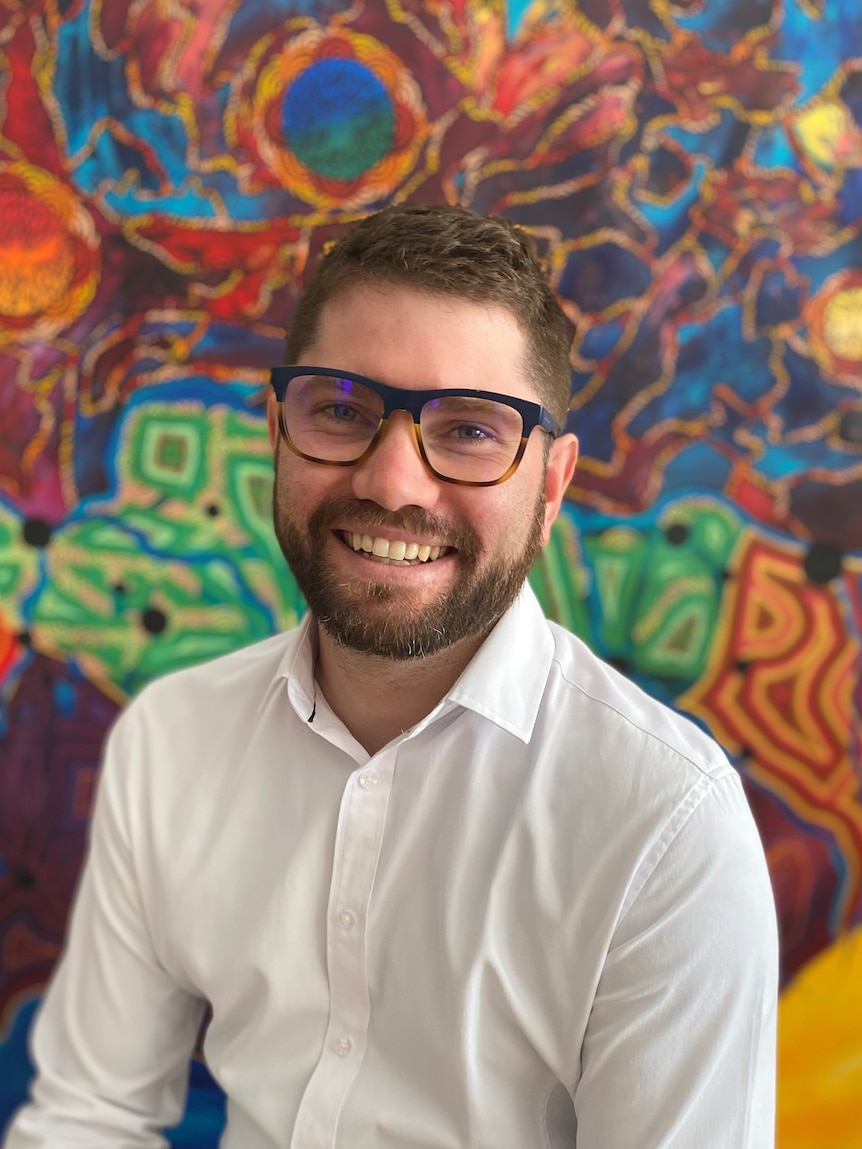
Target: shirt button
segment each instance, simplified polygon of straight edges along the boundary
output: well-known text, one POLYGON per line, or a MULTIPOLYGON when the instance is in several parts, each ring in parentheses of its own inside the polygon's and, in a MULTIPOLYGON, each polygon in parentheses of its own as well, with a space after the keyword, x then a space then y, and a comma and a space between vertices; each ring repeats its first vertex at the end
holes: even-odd
POLYGON ((345 1036, 341 1036, 334 1042, 334 1050, 339 1057, 347 1057, 350 1053, 352 1049, 352 1043, 349 1037, 345 1036))
POLYGON ((372 770, 361 774, 358 779, 360 787, 366 790, 369 790, 378 784, 379 780, 377 773, 372 770))
POLYGON ((339 924, 344 931, 350 931, 355 924, 355 916, 350 910, 341 910, 338 914, 338 920, 339 924))

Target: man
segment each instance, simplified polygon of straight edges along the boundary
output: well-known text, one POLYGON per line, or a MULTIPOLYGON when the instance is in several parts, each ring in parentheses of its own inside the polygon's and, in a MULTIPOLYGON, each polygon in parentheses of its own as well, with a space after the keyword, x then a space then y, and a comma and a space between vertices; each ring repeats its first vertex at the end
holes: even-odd
POLYGON ((712 741, 600 662, 577 639, 544 620, 525 577, 558 512, 577 459, 576 438, 560 433, 570 388, 565 323, 524 236, 510 225, 453 208, 392 207, 358 224, 325 257, 295 316, 267 413, 276 462, 275 523, 279 541, 311 608, 300 629, 151 685, 126 711, 109 738, 85 872, 65 953, 36 1027, 34 1100, 13 1122, 6 1149, 154 1147, 182 1111, 188 1060, 207 1007, 206 1061, 228 1096, 227 1149, 521 1149, 540 1145, 586 1149, 763 1149, 772 1144, 776 951, 774 910, 762 851, 736 774, 712 741))

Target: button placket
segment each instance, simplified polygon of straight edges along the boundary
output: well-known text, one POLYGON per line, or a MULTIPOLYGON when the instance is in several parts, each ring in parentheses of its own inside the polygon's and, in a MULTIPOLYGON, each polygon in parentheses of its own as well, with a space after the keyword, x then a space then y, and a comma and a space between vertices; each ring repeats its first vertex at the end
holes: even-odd
POLYGON ((392 751, 352 774, 343 796, 336 837, 333 873, 327 921, 327 960, 330 994, 330 1014, 322 1054, 302 1097, 290 1149, 333 1149, 338 1117, 348 1091, 362 1064, 370 1015, 370 1003, 365 964, 365 937, 369 902, 379 856, 394 771, 396 751, 392 751))

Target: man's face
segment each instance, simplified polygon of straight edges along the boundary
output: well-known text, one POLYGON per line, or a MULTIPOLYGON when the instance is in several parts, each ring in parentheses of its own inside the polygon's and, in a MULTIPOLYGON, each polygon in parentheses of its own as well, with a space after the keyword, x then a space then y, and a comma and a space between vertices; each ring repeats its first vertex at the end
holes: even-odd
MULTIPOLYGON (((569 435, 553 444, 546 467, 541 431, 534 431, 517 472, 498 487, 474 488, 442 482, 428 472, 421 461, 410 416, 400 411, 392 416, 377 447, 367 459, 350 467, 330 467, 298 458, 278 440, 276 409, 272 399, 269 410, 270 435, 276 448, 275 528, 279 543, 315 618, 333 641, 364 653, 397 660, 429 655, 463 641, 482 638, 513 601, 549 531, 574 466, 577 442, 569 435)), ((398 387, 416 389, 467 387, 540 401, 527 378, 525 340, 517 321, 507 310, 397 287, 362 285, 336 297, 324 308, 316 343, 303 354, 302 364, 358 373, 398 387)))

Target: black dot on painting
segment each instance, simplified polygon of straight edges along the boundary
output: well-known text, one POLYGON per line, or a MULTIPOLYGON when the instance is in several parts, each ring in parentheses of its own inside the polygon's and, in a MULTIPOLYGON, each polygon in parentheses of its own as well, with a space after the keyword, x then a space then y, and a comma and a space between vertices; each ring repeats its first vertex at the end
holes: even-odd
POLYGON ((149 607, 143 612, 141 618, 142 625, 147 632, 153 635, 161 634, 167 628, 167 617, 164 612, 156 608, 149 607))
POLYGON ((630 662, 626 659, 615 655, 607 660, 609 665, 622 674, 627 676, 630 674, 631 666, 630 662))
POLYGON ((750 663, 745 660, 738 660, 735 664, 735 669, 741 674, 746 674, 750 668, 750 663))
POLYGON ((734 573, 727 568, 721 570, 719 574, 720 581, 723 583, 726 583, 734 578, 734 573))
POLYGON ((38 518, 29 518, 24 522, 22 531, 24 542, 35 548, 44 548, 50 540, 51 536, 51 526, 43 520, 38 518))
POLYGON ((217 517, 220 513, 220 509, 217 503, 211 503, 206 506, 206 513, 209 517, 213 518, 217 517))
POLYGON ((847 411, 842 416, 839 427, 839 436, 846 442, 854 444, 862 444, 862 411, 847 411))
POLYGON ((676 546, 683 544, 689 538, 689 529, 685 524, 679 523, 674 523, 667 528, 665 532, 665 537, 670 544, 676 546))
POLYGON ((126 584, 121 581, 114 584, 113 589, 116 594, 122 596, 126 595, 128 592, 128 588, 126 584))
POLYGON ((32 644, 32 637, 29 631, 24 631, 18 632, 16 639, 19 645, 26 647, 30 647, 32 644))
POLYGON ((14 880, 16 886, 21 889, 31 889, 35 887, 36 883, 35 875, 29 870, 23 869, 16 872, 14 880))
POLYGON ((849 104, 854 102, 859 99, 862 99, 862 72, 858 71, 851 72, 843 84, 840 91, 840 98, 849 104))
POLYGON ((804 565, 805 572, 809 580, 816 584, 826 584, 841 574, 843 557, 841 549, 837 545, 829 543, 815 543, 810 548, 805 556, 804 565))

